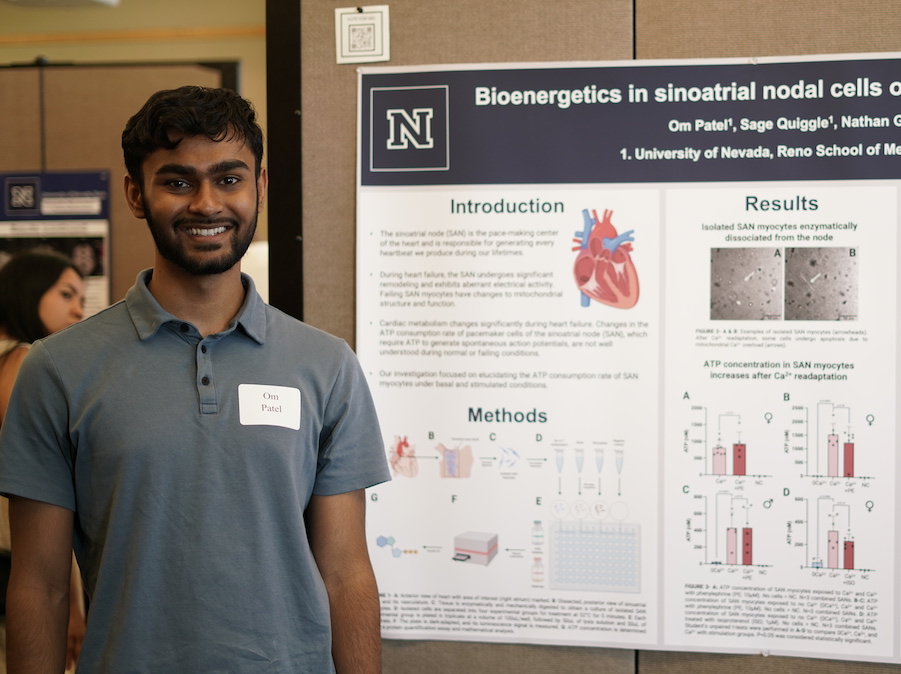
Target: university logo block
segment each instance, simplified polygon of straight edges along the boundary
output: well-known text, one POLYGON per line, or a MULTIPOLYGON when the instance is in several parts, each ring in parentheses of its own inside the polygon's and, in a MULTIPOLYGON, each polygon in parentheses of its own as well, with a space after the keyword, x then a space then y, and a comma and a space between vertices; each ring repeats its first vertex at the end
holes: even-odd
POLYGON ((36 215, 39 210, 39 198, 40 188, 39 179, 35 177, 21 178, 10 177, 5 180, 4 209, 7 216, 22 215, 36 215))
POLYGON ((440 171, 449 169, 448 85, 436 85, 434 86, 388 87, 371 88, 370 93, 370 168, 371 172, 406 171, 440 171))

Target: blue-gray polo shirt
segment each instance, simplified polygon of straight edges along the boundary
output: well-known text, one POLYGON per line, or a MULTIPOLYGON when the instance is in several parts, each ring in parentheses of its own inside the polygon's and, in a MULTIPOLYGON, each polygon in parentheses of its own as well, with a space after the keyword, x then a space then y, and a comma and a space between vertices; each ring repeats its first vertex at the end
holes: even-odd
POLYGON ((166 313, 147 290, 150 270, 141 273, 123 302, 34 345, 22 367, 0 436, 0 493, 18 495, 75 510, 75 550, 92 603, 80 672, 242 673, 247 672, 332 672, 327 596, 308 544, 302 514, 312 494, 329 495, 360 489, 389 479, 381 435, 370 394, 357 360, 345 342, 302 323, 265 304, 244 275, 247 298, 235 321, 225 332, 203 338, 194 326, 166 313))

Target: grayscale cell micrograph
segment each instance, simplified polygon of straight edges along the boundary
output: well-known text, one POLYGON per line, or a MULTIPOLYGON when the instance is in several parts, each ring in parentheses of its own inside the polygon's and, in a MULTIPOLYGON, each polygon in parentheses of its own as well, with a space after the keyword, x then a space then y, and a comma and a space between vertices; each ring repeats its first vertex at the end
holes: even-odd
POLYGON ((779 248, 713 248, 711 252, 711 320, 772 320, 782 318, 783 290, 783 255, 779 248))
POLYGON ((858 248, 785 248, 785 320, 858 320, 858 248))

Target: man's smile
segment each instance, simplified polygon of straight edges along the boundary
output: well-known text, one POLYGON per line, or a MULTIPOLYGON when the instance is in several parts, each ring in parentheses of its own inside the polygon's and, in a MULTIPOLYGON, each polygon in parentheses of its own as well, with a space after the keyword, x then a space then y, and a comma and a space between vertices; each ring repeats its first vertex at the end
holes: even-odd
POLYGON ((183 218, 178 220, 175 224, 176 229, 181 231, 190 236, 195 237, 213 237, 224 233, 238 226, 238 223, 225 218, 221 218, 210 221, 183 218))
POLYGON ((225 226, 218 226, 220 227, 208 228, 189 227, 184 230, 187 234, 194 236, 214 236, 226 232, 229 228, 225 226))

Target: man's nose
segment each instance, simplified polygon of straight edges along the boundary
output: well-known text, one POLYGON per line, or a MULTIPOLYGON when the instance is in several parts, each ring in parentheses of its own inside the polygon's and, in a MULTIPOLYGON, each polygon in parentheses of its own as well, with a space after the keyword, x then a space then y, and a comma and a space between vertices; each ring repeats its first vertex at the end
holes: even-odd
POLYGON ((191 209, 195 212, 210 215, 219 212, 221 205, 217 192, 213 186, 205 181, 201 181, 197 188, 192 200, 191 209))

